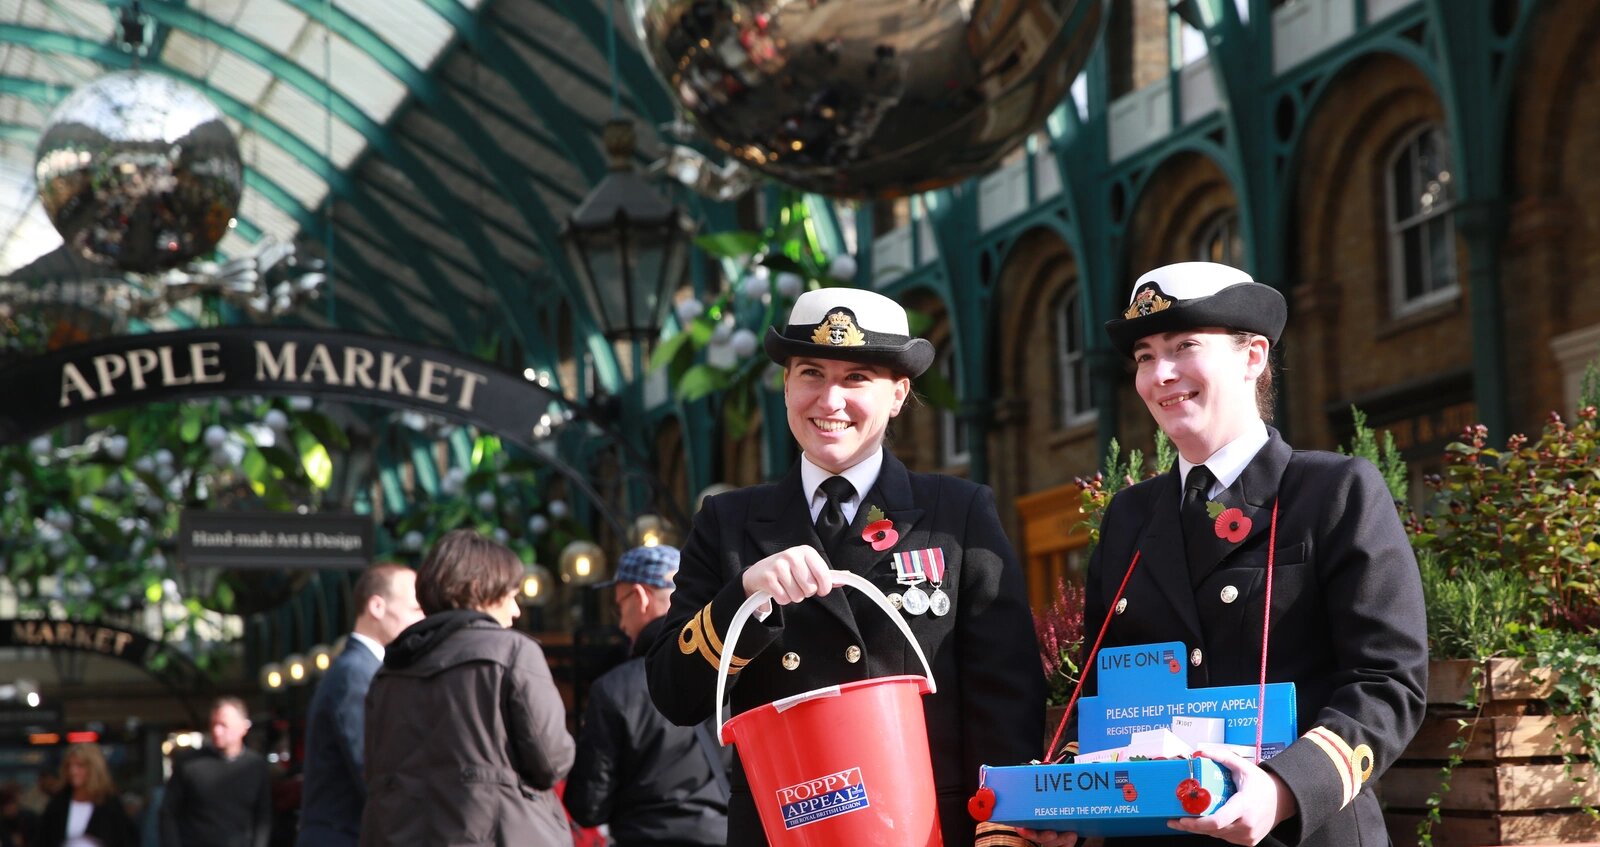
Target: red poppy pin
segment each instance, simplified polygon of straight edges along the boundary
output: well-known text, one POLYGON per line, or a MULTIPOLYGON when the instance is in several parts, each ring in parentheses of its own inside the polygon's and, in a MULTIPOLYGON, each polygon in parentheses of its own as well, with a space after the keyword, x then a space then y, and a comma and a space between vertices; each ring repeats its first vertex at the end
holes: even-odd
POLYGON ((1221 504, 1214 501, 1207 501, 1207 513, 1215 520, 1214 531, 1218 537, 1231 543, 1241 542, 1249 534, 1252 524, 1250 518, 1244 515, 1240 508, 1226 508, 1221 504))
POLYGON ((867 525, 862 532, 862 539, 871 545, 874 551, 880 552, 890 549, 898 543, 899 539, 898 532, 894 529, 893 522, 887 519, 883 511, 875 505, 869 508, 867 525))

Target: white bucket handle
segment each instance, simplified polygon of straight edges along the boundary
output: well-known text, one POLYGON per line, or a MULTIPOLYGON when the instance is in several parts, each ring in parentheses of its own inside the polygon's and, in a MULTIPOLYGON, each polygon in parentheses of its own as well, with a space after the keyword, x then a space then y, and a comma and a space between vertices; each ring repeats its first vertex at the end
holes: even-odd
MULTIPOLYGON (((717 737, 719 744, 726 745, 723 730, 722 707, 726 691, 726 683, 737 643, 745 624, 759 606, 771 599, 769 592, 759 590, 746 599, 734 615, 726 635, 718 672, 715 707, 717 720, 717 737)), ((834 590, 847 585, 861 591, 889 616, 909 642, 924 669, 929 694, 936 692, 936 684, 926 656, 902 615, 898 614, 881 591, 867 579, 856 574, 843 571, 832 571, 834 590)))

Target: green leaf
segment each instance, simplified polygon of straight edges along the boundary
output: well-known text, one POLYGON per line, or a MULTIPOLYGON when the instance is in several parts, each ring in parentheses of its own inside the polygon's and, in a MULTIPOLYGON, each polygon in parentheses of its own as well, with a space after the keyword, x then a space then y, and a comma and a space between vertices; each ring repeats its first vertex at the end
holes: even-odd
POLYGON ((679 400, 685 403, 700 399, 713 392, 727 388, 728 378, 724 371, 705 364, 699 364, 689 369, 678 383, 675 392, 679 400))
POLYGON ((688 331, 681 331, 659 343, 651 356, 648 367, 652 371, 658 370, 670 363, 692 339, 692 333, 688 331))
POLYGON ((954 411, 958 408, 959 402, 954 388, 946 377, 936 369, 930 369, 914 380, 915 391, 926 399, 929 404, 935 407, 949 411, 954 411))
POLYGON ((183 442, 191 444, 196 442, 200 436, 202 429, 202 421, 198 410, 191 406, 187 406, 182 409, 179 435, 183 442))
POLYGON ((932 316, 920 310, 907 308, 906 313, 910 335, 917 337, 923 336, 925 332, 933 326, 934 320, 932 316))
POLYGON ((732 231, 702 235, 695 239, 695 244, 712 256, 725 259, 741 259, 755 254, 765 245, 761 233, 749 231, 732 231))

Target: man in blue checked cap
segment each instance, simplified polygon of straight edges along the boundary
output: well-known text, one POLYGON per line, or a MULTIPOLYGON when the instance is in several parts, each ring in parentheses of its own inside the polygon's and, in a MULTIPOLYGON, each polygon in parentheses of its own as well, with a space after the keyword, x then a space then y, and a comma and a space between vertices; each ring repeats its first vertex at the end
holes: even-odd
POLYGON ((727 840, 728 762, 713 740, 707 724, 681 728, 665 719, 652 703, 647 690, 644 656, 660 631, 669 606, 681 554, 675 546, 637 546, 622 555, 613 578, 594 587, 611 593, 622 629, 633 643, 632 658, 598 678, 591 686, 564 799, 572 818, 586 827, 608 824, 616 847, 644 845, 723 845, 727 840))

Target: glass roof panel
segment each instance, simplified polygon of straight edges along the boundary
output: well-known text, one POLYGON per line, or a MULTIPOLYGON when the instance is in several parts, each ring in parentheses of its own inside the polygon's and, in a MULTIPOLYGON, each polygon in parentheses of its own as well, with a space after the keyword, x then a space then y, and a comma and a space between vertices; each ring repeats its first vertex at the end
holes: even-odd
POLYGON ((202 14, 251 38, 280 55, 286 55, 294 46, 309 23, 307 16, 281 0, 195 0, 190 4, 202 14))
POLYGON ((281 82, 272 86, 267 95, 259 102, 258 110, 297 136, 314 150, 327 157, 342 169, 365 149, 365 139, 353 129, 328 113, 323 104, 312 100, 281 82), (329 156, 328 137, 330 130, 332 139, 331 157, 329 156))
POLYGON ((412 65, 420 69, 428 69, 453 36, 453 28, 421 0, 339 0, 338 5, 408 59, 412 65))
POLYGON ((336 34, 329 40, 327 30, 319 24, 314 24, 290 56, 319 79, 325 81, 380 125, 390 116, 407 94, 405 85, 391 75, 371 56, 336 34))
MULTIPOLYGON (((0 274, 9 274, 59 246, 62 240, 44 214, 42 206, 38 203, 30 170, 20 166, 14 148, 21 146, 9 143, 0 146, 0 274)), ((26 155, 21 161, 32 162, 32 152, 25 149, 26 155)))
POLYGON ((241 152, 244 160, 253 170, 266 175, 298 200, 307 210, 315 210, 327 193, 326 183, 314 172, 276 145, 265 141, 253 133, 247 133, 241 140, 241 152))
POLYGON ((208 80, 215 88, 227 93, 244 103, 257 103, 275 79, 268 71, 257 64, 227 51, 222 51, 213 66, 208 80))
POLYGON ((110 37, 115 30, 117 15, 102 0, 11 0, 4 5, 20 3, 20 7, 14 14, 6 15, 8 19, 27 26, 46 28, 67 32, 95 41, 103 41, 110 37))
POLYGON ((258 192, 246 191, 241 200, 239 214, 256 225, 265 233, 286 242, 292 242, 299 228, 297 222, 286 213, 273 204, 264 199, 258 192))

